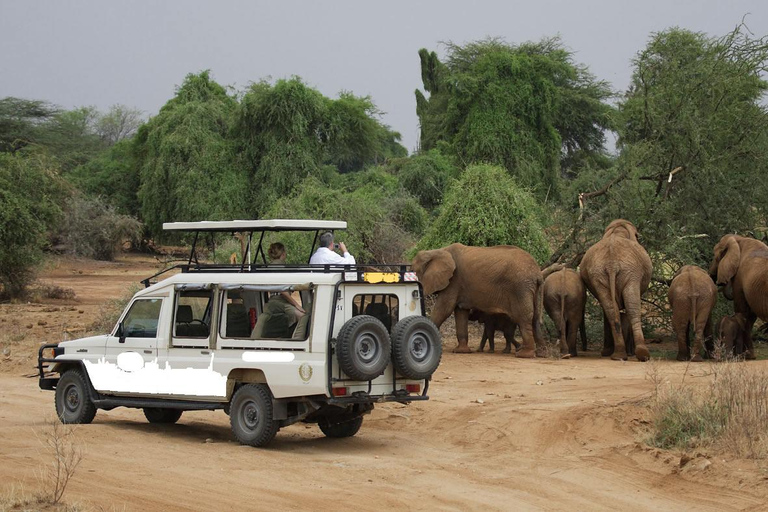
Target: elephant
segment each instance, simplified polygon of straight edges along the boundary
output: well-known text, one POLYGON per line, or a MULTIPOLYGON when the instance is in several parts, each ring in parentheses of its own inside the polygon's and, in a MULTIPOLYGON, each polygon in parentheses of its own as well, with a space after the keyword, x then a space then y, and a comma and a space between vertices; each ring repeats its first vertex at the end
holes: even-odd
POLYGON ((428 295, 437 293, 437 298, 430 316, 432 321, 439 327, 453 312, 455 317, 458 345, 454 352, 468 353, 468 315, 471 308, 490 314, 504 314, 520 328, 523 340, 521 349, 516 353, 516 357, 529 358, 536 357, 536 347, 541 345, 540 323, 541 319, 543 281, 538 264, 528 252, 514 246, 473 247, 455 243, 447 247, 417 252, 412 263, 412 269, 422 284, 424 293, 428 295))
POLYGON ((478 352, 483 352, 488 341, 489 345, 489 352, 494 352, 495 348, 494 340, 496 331, 499 330, 503 332, 506 342, 506 346, 502 353, 511 353, 511 348, 514 344, 515 350, 519 349, 521 345, 515 340, 514 335, 518 326, 505 315, 489 315, 477 310, 472 310, 467 318, 471 321, 478 321, 484 325, 484 330, 478 352))
POLYGON ((716 330, 719 340, 723 345, 724 351, 726 356, 741 356, 745 350, 746 326, 746 318, 741 313, 722 317, 716 326, 716 330))
POLYGON ((586 289, 578 272, 560 265, 554 265, 541 272, 544 278, 543 301, 545 310, 555 324, 558 330, 561 355, 577 357, 577 348, 576 337, 580 330, 583 350, 587 348, 586 328, 584 320, 586 299, 586 289))
POLYGON ((638 360, 645 361, 651 356, 643 336, 641 321, 641 297, 649 287, 652 273, 652 264, 648 254, 639 242, 637 228, 630 222, 623 219, 616 219, 608 225, 601 240, 594 244, 586 251, 580 266, 580 275, 588 290, 597 298, 604 312, 604 347, 601 355, 617 360, 625 360, 632 352, 632 346, 636 344, 634 352, 638 360), (625 331, 632 336, 625 336, 625 331))
POLYGON ((754 239, 730 234, 722 237, 714 248, 714 256, 708 272, 718 286, 724 286, 723 293, 726 298, 734 301, 734 311, 743 315, 746 321, 744 341, 746 359, 755 359, 752 335, 752 329, 757 318, 768 321, 768 245, 754 239))
POLYGON ((711 326, 711 315, 717 299, 717 289, 705 270, 693 265, 686 265, 679 269, 673 278, 669 288, 668 295, 669 303, 672 310, 672 325, 676 335, 678 346, 677 361, 683 361, 690 360, 696 362, 703 361, 701 353, 705 339, 707 344, 707 354, 711 356, 713 348, 711 326), (689 327, 694 331, 694 341, 692 353, 690 348, 689 327))

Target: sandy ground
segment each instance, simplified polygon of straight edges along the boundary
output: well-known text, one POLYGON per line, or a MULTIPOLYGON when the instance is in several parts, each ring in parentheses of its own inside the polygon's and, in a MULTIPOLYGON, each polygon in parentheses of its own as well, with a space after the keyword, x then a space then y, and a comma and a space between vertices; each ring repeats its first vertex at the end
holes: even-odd
MULTIPOLYGON (((447 352, 430 388, 431 401, 404 406, 390 403, 376 408, 353 439, 326 439, 315 425, 298 424, 282 429, 268 449, 256 449, 235 443, 224 412, 185 412, 178 424, 170 426, 149 425, 139 410, 99 411, 93 423, 75 428, 85 456, 66 492, 65 500, 91 510, 380 510, 384 509, 441 510, 768 510, 768 462, 733 459, 723 454, 689 453, 692 460, 681 467, 681 453, 651 448, 644 443, 648 436, 649 363, 605 361, 592 352, 572 360, 519 360, 504 353, 458 355, 447 352)), ((112 264, 63 260, 43 276, 46 281, 76 290, 75 300, 0 306, 0 349, 10 349, 0 362, 0 494, 15 485, 32 491, 41 487, 37 474, 50 457, 39 441, 54 416, 53 393, 39 390, 33 374, 34 350, 40 342, 81 335, 97 315, 102 301, 120 296, 131 283, 153 272, 154 261, 147 258, 128 257, 112 264)), ((697 366, 665 361, 654 363, 667 381, 676 382, 688 368, 686 379, 706 382, 709 365, 697 366)), ((768 361, 748 362, 768 369, 768 361)), ((447 350, 456 342, 446 337, 447 350)), ((478 345, 478 330, 470 343, 478 345)))

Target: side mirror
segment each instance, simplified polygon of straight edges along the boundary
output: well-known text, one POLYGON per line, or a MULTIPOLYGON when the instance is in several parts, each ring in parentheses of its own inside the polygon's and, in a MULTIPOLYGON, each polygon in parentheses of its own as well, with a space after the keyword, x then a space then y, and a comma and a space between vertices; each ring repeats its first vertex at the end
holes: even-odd
POLYGON ((119 343, 124 343, 126 338, 124 324, 121 322, 118 326, 118 328, 116 334, 119 339, 119 343))

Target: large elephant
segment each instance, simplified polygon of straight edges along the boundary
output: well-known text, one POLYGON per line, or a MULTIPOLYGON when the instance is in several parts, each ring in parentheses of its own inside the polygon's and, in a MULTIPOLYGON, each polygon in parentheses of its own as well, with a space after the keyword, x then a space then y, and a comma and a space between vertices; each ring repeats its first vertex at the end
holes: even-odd
POLYGON ((586 297, 586 289, 578 272, 560 265, 556 265, 545 269, 542 273, 544 278, 543 293, 544 308, 555 324, 558 331, 561 355, 577 356, 577 345, 576 341, 577 333, 581 331, 583 349, 586 350, 587 340, 584 320, 586 297))
POLYGON ((604 347, 601 355, 617 360, 625 360, 628 354, 624 331, 630 335, 635 345, 635 354, 640 361, 648 360, 650 354, 644 339, 641 323, 641 296, 647 289, 650 283, 652 272, 652 264, 648 254, 638 241, 637 229, 631 222, 618 218, 608 225, 601 240, 588 249, 580 265, 580 274, 589 291, 597 298, 604 312, 604 347))
POLYGON ((680 268, 672 280, 668 293, 668 297, 672 312, 672 325, 675 332, 678 344, 677 360, 682 361, 690 360, 696 362, 702 361, 701 351, 706 338, 707 352, 710 356, 713 348, 711 337, 711 314, 717 299, 717 289, 705 270, 693 265, 687 265, 680 268), (689 327, 694 331, 694 342, 692 353, 689 340, 689 327))
POLYGON ((412 263, 412 268, 421 282, 426 295, 437 293, 437 299, 431 314, 431 320, 439 327, 453 312, 455 316, 458 346, 453 352, 468 353, 468 314, 471 309, 476 309, 488 314, 504 314, 519 327, 523 340, 522 348, 516 353, 517 357, 535 357, 536 346, 541 344, 540 325, 543 281, 538 264, 530 254, 520 248, 512 246, 472 247, 456 243, 444 248, 418 252, 412 263))
POLYGON ((724 295, 733 300, 735 313, 741 313, 746 319, 744 342, 746 350, 745 357, 750 360, 755 358, 752 336, 752 328, 757 317, 768 322, 768 246, 760 241, 750 238, 734 235, 724 235, 714 248, 714 257, 709 270, 710 275, 717 285, 725 286, 724 295))

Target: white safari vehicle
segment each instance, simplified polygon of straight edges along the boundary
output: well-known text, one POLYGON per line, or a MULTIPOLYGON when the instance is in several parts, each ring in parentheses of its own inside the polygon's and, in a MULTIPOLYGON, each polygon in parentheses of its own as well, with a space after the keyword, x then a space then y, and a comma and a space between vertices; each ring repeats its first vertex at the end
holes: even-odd
POLYGON ((42 346, 39 353, 40 388, 55 391, 55 410, 63 423, 90 423, 98 409, 110 410, 116 407, 142 408, 149 423, 175 423, 185 410, 224 410, 230 417, 232 433, 242 443, 260 447, 270 442, 280 428, 298 422, 318 423, 321 431, 329 437, 352 437, 377 402, 426 400, 429 382, 440 361, 442 351, 439 331, 424 315, 423 289, 406 266, 266 265, 262 243, 266 231, 305 231, 317 241, 319 233, 346 228, 346 222, 302 220, 261 220, 216 222, 166 223, 163 229, 196 232, 189 263, 175 267, 181 271, 153 284, 153 280, 169 269, 143 281, 146 288, 135 294, 111 333, 42 346), (199 233, 242 232, 248 235, 245 263, 237 265, 210 265, 197 263, 195 248, 199 233), (299 318, 285 311, 289 295, 307 313, 299 318), (261 234, 257 244, 252 244, 254 233, 261 234))

